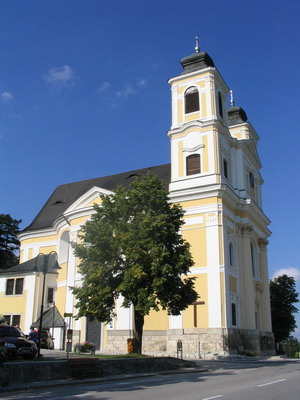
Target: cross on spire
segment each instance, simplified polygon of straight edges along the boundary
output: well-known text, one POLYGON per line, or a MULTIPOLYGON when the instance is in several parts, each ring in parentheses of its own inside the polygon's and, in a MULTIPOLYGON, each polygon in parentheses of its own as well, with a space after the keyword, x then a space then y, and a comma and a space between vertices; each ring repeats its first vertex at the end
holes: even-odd
POLYGON ((197 53, 201 52, 200 51, 199 44, 199 38, 200 37, 196 36, 193 38, 196 40, 195 51, 197 53))

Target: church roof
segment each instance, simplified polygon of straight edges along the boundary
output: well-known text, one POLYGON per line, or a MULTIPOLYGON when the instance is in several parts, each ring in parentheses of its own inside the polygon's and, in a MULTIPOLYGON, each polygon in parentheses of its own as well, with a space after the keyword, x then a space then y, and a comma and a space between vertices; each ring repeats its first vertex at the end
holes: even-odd
POLYGON ((118 186, 128 187, 133 177, 143 176, 149 171, 156 175, 168 185, 171 179, 171 164, 164 164, 162 165, 135 170, 109 176, 97 178, 76 182, 66 184, 58 186, 31 224, 21 232, 24 232, 52 227, 55 220, 62 214, 78 199, 89 190, 94 187, 102 188, 113 192, 118 186))

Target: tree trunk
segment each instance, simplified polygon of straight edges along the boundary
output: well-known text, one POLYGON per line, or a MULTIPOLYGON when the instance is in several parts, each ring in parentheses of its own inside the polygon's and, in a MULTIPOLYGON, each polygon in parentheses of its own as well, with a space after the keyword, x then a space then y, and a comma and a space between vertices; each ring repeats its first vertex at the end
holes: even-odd
POLYGON ((138 311, 134 310, 134 320, 135 324, 134 337, 135 341, 134 348, 135 353, 140 354, 141 354, 142 348, 142 339, 144 320, 144 315, 140 314, 138 311))

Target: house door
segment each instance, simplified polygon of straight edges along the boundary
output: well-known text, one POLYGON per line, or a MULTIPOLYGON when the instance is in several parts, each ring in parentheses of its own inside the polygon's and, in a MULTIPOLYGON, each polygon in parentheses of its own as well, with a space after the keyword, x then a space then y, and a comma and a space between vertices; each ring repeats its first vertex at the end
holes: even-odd
POLYGON ((101 324, 100 322, 96 320, 92 321, 87 320, 86 329, 86 340, 96 345, 96 350, 98 350, 100 349, 101 337, 101 324))

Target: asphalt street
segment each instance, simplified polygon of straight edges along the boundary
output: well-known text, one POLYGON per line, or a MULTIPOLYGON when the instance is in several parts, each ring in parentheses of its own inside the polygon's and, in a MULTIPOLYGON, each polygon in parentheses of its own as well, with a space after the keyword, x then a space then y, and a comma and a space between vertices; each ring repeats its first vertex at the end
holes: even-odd
POLYGON ((182 374, 175 374, 167 376, 158 375, 154 377, 135 378, 131 380, 120 380, 112 382, 94 383, 75 383, 69 386, 33 389, 25 391, 2 394, 0 398, 4 400, 37 399, 60 399, 64 400, 71 399, 131 400, 151 400, 155 399, 166 400, 211 400, 215 399, 228 400, 300 400, 300 361, 285 361, 276 362, 236 363, 227 363, 200 361, 199 366, 208 366, 209 372, 182 374))

